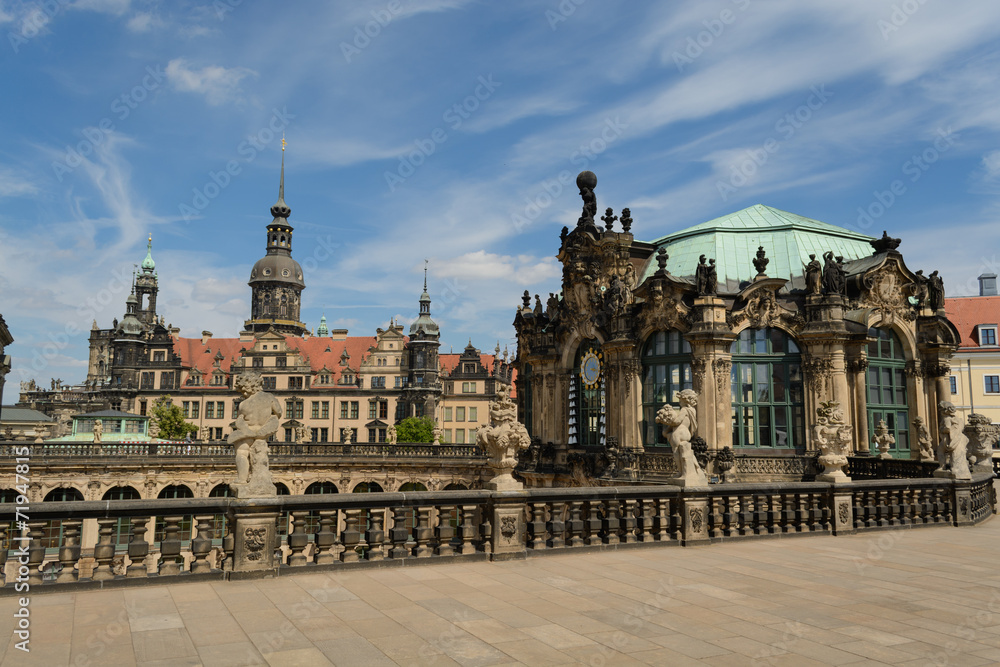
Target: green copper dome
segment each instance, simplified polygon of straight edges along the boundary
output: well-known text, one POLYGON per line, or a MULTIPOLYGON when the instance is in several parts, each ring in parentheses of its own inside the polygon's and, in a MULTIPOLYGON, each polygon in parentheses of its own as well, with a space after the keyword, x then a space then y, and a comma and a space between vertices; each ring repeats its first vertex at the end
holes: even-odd
MULTIPOLYGON (((752 280, 757 273, 752 262, 758 247, 762 245, 770 262, 765 273, 770 277, 789 279, 788 289, 804 288, 804 267, 809 261, 809 255, 814 254, 822 261, 823 252, 831 251, 849 261, 872 255, 871 236, 759 204, 662 237, 651 242, 655 246, 665 248, 669 256, 666 268, 673 276, 693 280, 700 255, 716 259, 720 292, 731 293, 739 291, 740 285, 752 280)), ((640 281, 652 275, 658 268, 654 253, 647 264, 640 281)))
POLYGON ((151 252, 151 234, 148 239, 147 250, 147 254, 145 258, 142 262, 141 267, 144 272, 152 272, 155 268, 155 263, 152 257, 151 252))

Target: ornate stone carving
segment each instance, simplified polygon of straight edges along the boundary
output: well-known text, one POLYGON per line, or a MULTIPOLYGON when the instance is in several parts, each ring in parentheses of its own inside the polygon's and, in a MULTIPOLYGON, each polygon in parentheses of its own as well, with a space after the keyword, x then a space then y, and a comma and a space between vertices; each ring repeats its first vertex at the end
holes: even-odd
POLYGON ((95 419, 93 426, 93 444, 100 444, 102 440, 102 421, 99 419, 95 419))
POLYGON ((932 310, 936 311, 944 309, 945 294, 945 290, 942 278, 938 275, 938 271, 934 270, 928 277, 928 281, 929 305, 932 310))
POLYGON ((266 527, 254 526, 247 526, 244 531, 244 559, 248 561, 258 561, 263 559, 264 555, 264 548, 266 543, 267 531, 266 527))
POLYGON ((701 534, 704 524, 703 513, 703 509, 699 507, 689 509, 689 516, 693 532, 697 534, 701 534))
POLYGON ((517 452, 529 447, 530 440, 525 426, 517 421, 517 406, 510 397, 510 387, 502 383, 497 383, 497 398, 491 402, 489 410, 491 425, 480 428, 477 432, 477 445, 483 449, 489 457, 488 463, 494 474, 493 479, 487 484, 488 488, 500 490, 522 488, 522 484, 513 478, 512 473, 517 463, 517 452))
POLYGON ((702 254, 699 258, 699 263, 696 267, 695 273, 696 283, 696 289, 699 296, 713 296, 717 294, 718 279, 717 274, 716 259, 711 259, 706 265, 706 256, 702 254))
POLYGON ((663 432, 671 446, 679 476, 670 482, 679 486, 698 486, 707 485, 708 481, 704 470, 699 463, 692 448, 692 439, 697 436, 697 418, 696 409, 698 396, 693 390, 685 389, 678 393, 680 408, 676 409, 667 403, 657 412, 656 422, 663 425, 663 432))
POLYGON ((843 267, 843 257, 834 257, 833 251, 829 251, 823 254, 824 261, 823 274, 823 287, 826 294, 832 294, 837 295, 844 294, 845 290, 845 273, 843 267))
POLYGON ((732 449, 727 446, 718 452, 714 462, 714 469, 718 472, 721 483, 731 483, 735 482, 735 475, 733 471, 735 464, 735 455, 732 449))
POLYGON ((228 441, 235 448, 237 476, 235 481, 230 484, 236 498, 276 496, 276 488, 272 481, 268 461, 268 451, 267 440, 277 432, 282 411, 280 403, 274 396, 262 390, 262 381, 259 374, 247 372, 236 376, 234 384, 243 397, 238 409, 238 415, 228 441))
POLYGON ((968 465, 967 454, 968 437, 963 433, 963 426, 957 414, 955 406, 950 401, 940 401, 939 406, 939 428, 940 434, 937 455, 939 467, 933 474, 938 477, 949 477, 955 479, 971 479, 971 472, 968 465))
POLYGON ((662 283, 656 282, 650 288, 648 300, 644 304, 639 318, 640 328, 647 330, 662 330, 677 329, 686 318, 686 311, 679 300, 665 296, 662 283))
POLYGON ((839 521, 841 525, 848 525, 850 518, 850 505, 846 502, 840 502, 838 508, 838 515, 839 521))
POLYGON ((989 417, 976 413, 971 413, 968 418, 967 424, 962 431, 968 437, 968 457, 970 464, 987 471, 992 471, 992 450, 1000 435, 989 417))
POLYGON ((913 359, 906 362, 904 371, 908 377, 922 377, 923 373, 922 365, 920 361, 915 359, 913 359))
POLYGON ((704 381, 706 377, 708 368, 707 360, 702 358, 694 358, 691 362, 693 385, 695 392, 700 394, 704 392, 704 381))
POLYGON ((936 460, 934 452, 934 446, 929 431, 923 418, 918 416, 913 419, 913 425, 916 432, 920 455, 921 462, 932 462, 936 460))
POLYGON ((770 260, 766 256, 763 246, 759 246, 755 257, 752 261, 754 266, 757 271, 757 278, 766 277, 765 272, 770 260))
POLYGON ((869 243, 873 247, 875 254, 885 253, 891 250, 896 250, 901 243, 901 239, 889 237, 885 229, 881 238, 870 240, 869 243))
POLYGON ((512 541, 517 531, 517 522, 516 517, 510 516, 502 516, 500 519, 500 530, 505 540, 512 541))
POLYGON ((712 361, 713 371, 717 387, 717 396, 724 396, 732 381, 731 375, 732 363, 730 359, 717 358, 712 361))
POLYGON ((949 376, 951 372, 950 365, 946 362, 938 360, 939 361, 925 361, 922 366, 924 377, 932 379, 949 376))
POLYGON ((866 373, 869 366, 869 362, 867 356, 862 356, 851 359, 846 362, 846 368, 848 372, 855 373, 866 373))
POLYGON ((858 304, 863 308, 869 308, 878 312, 881 316, 883 326, 892 323, 898 318, 904 320, 911 321, 915 319, 915 313, 904 295, 900 279, 900 275, 894 266, 886 265, 879 269, 866 274, 863 279, 865 289, 858 304))
POLYGON ((830 359, 811 356, 807 356, 802 363, 802 369, 805 374, 807 384, 817 397, 821 397, 825 395, 829 380, 833 371, 833 363, 830 359))
POLYGON ((880 459, 892 459, 890 449, 895 443, 895 437, 891 434, 885 421, 880 419, 875 428, 873 440, 880 459))
POLYGON ((746 306, 745 311, 746 316, 749 320, 752 327, 757 328, 762 328, 770 326, 780 320, 780 316, 779 307, 774 292, 770 290, 760 290, 749 300, 746 306))
POLYGON ((395 424, 389 424, 387 431, 387 440, 389 444, 396 444, 398 436, 397 431, 395 424))
POLYGON ((848 461, 847 457, 850 452, 853 441, 853 427, 845 423, 843 411, 838 401, 825 401, 817 409, 817 419, 814 429, 814 441, 820 452, 817 462, 825 468, 822 473, 816 477, 817 481, 826 481, 835 483, 850 481, 844 471, 848 461))

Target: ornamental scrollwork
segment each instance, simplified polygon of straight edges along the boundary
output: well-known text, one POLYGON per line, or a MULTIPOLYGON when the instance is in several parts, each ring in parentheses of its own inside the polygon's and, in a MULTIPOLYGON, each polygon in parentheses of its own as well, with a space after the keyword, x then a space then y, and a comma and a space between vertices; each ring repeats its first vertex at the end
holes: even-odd
POLYGON ((885 266, 878 270, 868 273, 863 279, 865 290, 859 301, 859 307, 872 309, 881 315, 881 322, 883 326, 894 322, 897 318, 908 321, 913 321, 916 316, 904 293, 899 273, 893 268, 889 266, 885 266))
POLYGON ((704 383, 707 374, 708 364, 706 359, 696 358, 692 360, 691 364, 693 380, 693 387, 695 391, 700 393, 703 391, 704 383))
POLYGON ((717 386, 718 395, 723 396, 731 384, 731 376, 732 362, 728 359, 716 358, 713 362, 713 370, 717 386))

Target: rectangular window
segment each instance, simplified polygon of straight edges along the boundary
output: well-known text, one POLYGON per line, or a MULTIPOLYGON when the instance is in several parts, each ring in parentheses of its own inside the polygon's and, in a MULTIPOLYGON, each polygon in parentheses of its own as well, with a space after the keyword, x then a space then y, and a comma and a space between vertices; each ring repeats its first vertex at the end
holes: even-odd
POLYGON ((319 434, 319 429, 317 428, 311 428, 311 442, 318 442, 319 434))
POLYGON ((147 401, 145 400, 141 400, 139 405, 140 409, 139 414, 143 416, 147 415, 147 401))
POLYGON ((449 422, 453 420, 453 409, 450 407, 444 407, 444 421, 449 422))
POLYGON ((182 412, 185 419, 190 417, 190 401, 182 401, 182 412))
POLYGON ((1000 393, 1000 376, 996 375, 986 375, 984 378, 984 391, 988 394, 996 394, 1000 393))
POLYGON ((300 376, 290 376, 288 379, 288 389, 295 390, 299 390, 303 388, 303 378, 300 376))
POLYGON ((388 419, 388 401, 383 400, 379 402, 379 419, 388 419))
POLYGON ((174 389, 174 372, 162 372, 160 378, 160 389, 174 389))
POLYGON ((979 340, 981 346, 997 346, 997 326, 987 326, 979 325, 980 342, 979 340))
POLYGON ((275 366, 281 368, 287 367, 287 357, 283 356, 279 356, 275 358, 275 366))
POLYGON ((311 401, 311 419, 319 419, 319 401, 311 401))
POLYGON ((949 379, 950 387, 950 391, 953 395, 957 394, 957 380, 956 376, 950 376, 949 379))
POLYGON ((387 429, 379 429, 378 442, 381 443, 385 443, 387 440, 387 429))
POLYGON ((330 406, 329 401, 321 401, 321 419, 328 419, 330 415, 330 406))
POLYGON ((266 390, 272 390, 272 391, 276 389, 276 377, 272 376, 262 377, 263 389, 266 390))
POLYGON ((215 429, 214 427, 215 435, 215 439, 220 441, 223 437, 223 429, 220 427, 216 427, 215 429))
POLYGON ((205 407, 205 419, 215 419, 215 403, 212 401, 207 401, 205 407))
POLYGON ((400 388, 401 386, 401 377, 396 375, 395 380, 395 385, 394 383, 395 388, 400 388))
POLYGON ((141 375, 141 389, 154 389, 154 381, 155 373, 151 372, 143 372, 141 375))
POLYGON ((262 368, 264 365, 262 357, 252 357, 252 368, 262 368))
POLYGON ((340 404, 340 419, 348 419, 348 402, 342 401, 340 404))
POLYGON ((474 374, 476 371, 476 363, 465 363, 464 366, 464 373, 470 374, 474 374))
POLYGON ((192 402, 191 409, 191 419, 198 419, 200 412, 200 402, 192 402))
POLYGON ((350 419, 358 419, 360 412, 360 406, 359 401, 351 401, 350 419))
POLYGON ((320 442, 328 442, 329 436, 329 429, 324 427, 325 428, 320 428, 320 442))
POLYGON ((371 380, 371 388, 385 388, 385 376, 374 376, 371 380))
POLYGON ((284 428, 284 438, 285 442, 293 442, 293 428, 284 428))
POLYGON ((465 407, 457 407, 455 410, 455 421, 461 422, 465 422, 465 407))
POLYGON ((469 407, 468 412, 468 421, 473 422, 477 421, 477 407, 469 407))
POLYGON ((452 429, 443 429, 443 438, 442 443, 452 443, 452 429))
POLYGON ((477 382, 462 382, 462 389, 463 393, 477 393, 477 382))
POLYGON ((465 429, 455 429, 455 442, 458 444, 465 444, 465 429))
POLYGON ((165 361, 165 351, 154 351, 153 356, 153 362, 161 362, 165 361))
POLYGON ((368 443, 375 443, 377 436, 377 431, 373 428, 368 428, 368 443))
POLYGON ((368 419, 375 419, 377 414, 377 405, 375 401, 370 401, 369 406, 368 419))
POLYGON ((476 443, 476 434, 478 429, 472 428, 468 430, 468 444, 472 444, 476 443))

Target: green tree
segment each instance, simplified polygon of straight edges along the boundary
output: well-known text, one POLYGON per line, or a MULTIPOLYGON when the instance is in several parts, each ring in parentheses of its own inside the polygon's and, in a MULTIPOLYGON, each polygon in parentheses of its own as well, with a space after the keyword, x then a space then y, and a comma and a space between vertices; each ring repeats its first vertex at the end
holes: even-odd
POLYGON ((156 426, 158 432, 157 437, 165 439, 182 439, 186 436, 197 432, 198 427, 185 421, 182 410, 179 406, 173 404, 170 395, 163 395, 154 402, 151 409, 152 421, 156 426))
POLYGON ((397 424, 397 441, 400 443, 431 443, 433 440, 433 432, 434 422, 430 418, 424 417, 419 418, 415 417, 408 417, 397 424))

